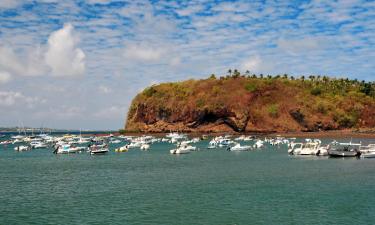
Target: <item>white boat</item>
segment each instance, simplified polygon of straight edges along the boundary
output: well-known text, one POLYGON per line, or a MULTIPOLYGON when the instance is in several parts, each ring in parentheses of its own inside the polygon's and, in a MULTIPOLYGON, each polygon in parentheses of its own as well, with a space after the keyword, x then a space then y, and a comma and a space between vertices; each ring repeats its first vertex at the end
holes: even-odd
POLYGON ((319 153, 320 144, 322 144, 318 141, 310 141, 306 143, 305 143, 300 150, 300 151, 294 153, 297 155, 318 155, 319 153))
POLYGON ((76 153, 84 151, 87 148, 83 147, 73 146, 69 144, 65 144, 65 145, 58 146, 55 150, 54 153, 59 154, 63 154, 76 153))
POLYGON ((128 152, 129 148, 128 150, 128 145, 126 145, 119 148, 117 148, 116 147, 115 152, 128 152))
POLYGON ((107 147, 100 147, 102 148, 91 149, 90 152, 91 155, 102 154, 104 154, 110 151, 109 150, 107 147))
POLYGON ((187 145, 183 145, 175 149, 170 150, 170 153, 173 154, 184 154, 192 152, 190 151, 195 151, 196 149, 196 147, 195 146, 187 145))
POLYGON ((264 141, 260 140, 257 140, 254 145, 253 147, 256 148, 262 148, 264 145, 264 141))
POLYGON ((32 141, 30 144, 32 148, 37 149, 47 148, 48 146, 44 143, 40 141, 32 141))
POLYGON ((91 155, 101 154, 105 154, 105 153, 109 152, 108 145, 106 143, 102 142, 97 142, 99 143, 94 143, 89 145, 89 151, 91 155))
POLYGON ((362 153, 361 156, 363 158, 375 158, 375 152, 369 152, 365 153, 362 153))
POLYGON ((148 144, 142 144, 140 147, 141 150, 143 150, 147 151, 150 147, 150 145, 148 144))
POLYGON ((240 145, 240 143, 237 143, 237 144, 233 146, 228 148, 229 151, 248 151, 252 149, 252 147, 247 145, 243 146, 240 145))
POLYGON ((321 141, 317 139, 316 140, 306 139, 306 142, 304 143, 296 143, 292 142, 289 147, 288 152, 289 154, 298 155, 328 155, 327 148, 323 147, 321 147, 321 141))
POLYGON ((17 151, 27 151, 31 149, 30 146, 27 146, 22 145, 15 147, 14 150, 17 151))
POLYGON ((115 140, 111 140, 110 143, 113 144, 117 144, 121 143, 121 141, 117 139, 115 140))
POLYGON ((10 140, 8 140, 0 142, 0 145, 6 145, 14 143, 10 140))
POLYGON ((320 146, 318 150, 318 155, 321 156, 328 156, 328 146, 320 146))

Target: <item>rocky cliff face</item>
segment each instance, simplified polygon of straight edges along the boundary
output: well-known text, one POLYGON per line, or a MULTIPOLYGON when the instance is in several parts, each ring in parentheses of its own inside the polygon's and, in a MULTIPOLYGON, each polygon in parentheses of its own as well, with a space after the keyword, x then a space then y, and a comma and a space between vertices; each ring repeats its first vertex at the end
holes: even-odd
POLYGON ((134 98, 128 113, 125 129, 129 131, 156 132, 180 131, 187 132, 226 132, 230 131, 243 132, 263 132, 312 131, 354 128, 373 128, 375 124, 375 100, 370 93, 364 93, 361 84, 352 81, 330 80, 292 80, 285 78, 250 78, 240 77, 213 78, 202 80, 191 80, 175 83, 166 83, 149 87, 134 98))

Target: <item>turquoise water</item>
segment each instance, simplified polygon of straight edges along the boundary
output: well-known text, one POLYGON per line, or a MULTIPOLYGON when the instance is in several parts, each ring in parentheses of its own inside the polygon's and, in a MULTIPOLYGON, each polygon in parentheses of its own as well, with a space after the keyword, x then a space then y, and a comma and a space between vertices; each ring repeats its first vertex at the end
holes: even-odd
MULTIPOLYGON (((153 144, 150 151, 144 152, 134 149, 126 153, 111 152, 107 155, 99 156, 91 156, 85 153, 68 155, 53 155, 51 150, 36 150, 18 153, 11 149, 0 148, 0 224, 375 224, 375 160, 367 159, 331 159, 324 157, 298 157, 288 156, 286 147, 280 148, 268 147, 264 150, 237 153, 220 150, 206 150, 184 155, 169 155, 172 144, 153 144)), ((203 148, 207 145, 207 141, 197 145, 203 148)))

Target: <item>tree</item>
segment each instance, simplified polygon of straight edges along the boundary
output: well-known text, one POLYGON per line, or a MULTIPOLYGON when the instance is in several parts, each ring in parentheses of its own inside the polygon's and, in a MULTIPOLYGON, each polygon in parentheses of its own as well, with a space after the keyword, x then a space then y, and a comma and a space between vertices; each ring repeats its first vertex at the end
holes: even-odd
POLYGON ((234 78, 238 78, 240 76, 240 72, 236 69, 234 69, 233 76, 234 78))
POLYGON ((250 75, 250 71, 248 70, 246 70, 245 74, 248 75, 250 75))
POLYGON ((232 70, 230 68, 228 71, 229 75, 233 74, 232 73, 232 70))
POLYGON ((211 74, 210 79, 216 79, 216 78, 215 74, 211 74))

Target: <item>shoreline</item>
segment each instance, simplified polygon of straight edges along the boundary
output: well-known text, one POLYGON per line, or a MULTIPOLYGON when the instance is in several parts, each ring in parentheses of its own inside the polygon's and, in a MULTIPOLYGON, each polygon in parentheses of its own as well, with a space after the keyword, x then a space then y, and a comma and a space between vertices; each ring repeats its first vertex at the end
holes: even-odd
MULTIPOLYGON (((329 138, 346 137, 351 138, 349 137, 358 138, 375 138, 375 131, 365 131, 343 130, 333 130, 329 131, 324 131, 304 132, 300 131, 296 132, 275 132, 271 131, 269 132, 240 132, 242 133, 236 132, 180 132, 185 133, 189 136, 197 137, 204 135, 210 136, 231 135, 237 136, 246 135, 273 137, 280 136, 292 138, 293 137, 320 138, 318 137, 329 138)), ((157 136, 164 136, 170 132, 126 132, 122 135, 132 136, 150 135, 157 136)), ((121 134, 117 132, 113 135, 121 135, 121 134)))

